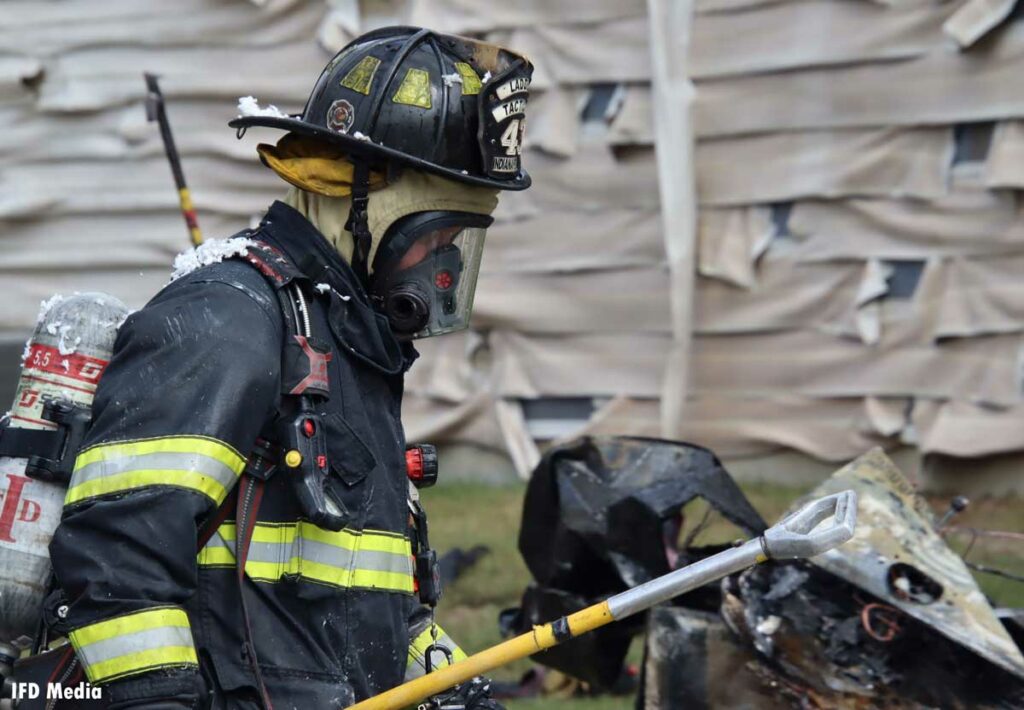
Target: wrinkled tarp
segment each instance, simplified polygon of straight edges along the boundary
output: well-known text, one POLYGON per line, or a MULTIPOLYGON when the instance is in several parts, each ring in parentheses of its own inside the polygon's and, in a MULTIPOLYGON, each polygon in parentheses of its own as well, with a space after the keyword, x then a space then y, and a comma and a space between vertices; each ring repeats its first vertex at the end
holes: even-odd
POLYGON ((507 449, 525 462, 532 456, 516 397, 619 395, 643 416, 608 418, 629 430, 657 435, 657 403, 692 364, 673 353, 672 322, 695 304, 694 398, 713 403, 714 418, 697 424, 685 415, 678 434, 698 432, 724 451, 763 452, 791 446, 832 459, 882 435, 858 424, 872 397, 917 401, 917 422, 881 443, 902 440, 960 456, 1020 449, 1010 336, 1019 332, 1017 288, 1008 280, 1024 243, 1014 197, 985 189, 1024 186, 1024 136, 1019 119, 1020 23, 997 26, 967 49, 959 48, 935 24, 961 9, 988 24, 1006 5, 1000 1, 819 3, 807 0, 697 0, 693 47, 677 46, 679 75, 698 75, 697 119, 711 115, 712 133, 697 140, 695 170, 704 209, 698 234, 696 300, 663 273, 670 251, 660 219, 645 3, 430 0, 384 3, 186 0, 171 7, 156 2, 67 0, 59 5, 15 0, 0 18, 0 111, 0 190, 0 276, 7 287, 0 331, 23 339, 42 301, 55 290, 107 290, 137 308, 165 283, 171 258, 187 239, 156 127, 144 119, 142 69, 162 73, 171 117, 205 235, 220 238, 248 225, 284 188, 254 157, 254 143, 276 139, 276 132, 251 130, 241 142, 225 126, 241 94, 296 112, 330 51, 356 32, 412 20, 441 29, 490 33, 496 40, 521 41, 538 66, 524 160, 538 188, 503 196, 486 252, 477 316, 482 332, 471 369, 460 346, 428 351, 412 372, 406 422, 410 431, 507 449), (844 307, 858 272, 864 285, 875 258, 965 257, 928 266, 918 290, 929 289, 902 314, 882 297, 844 307), (953 161, 952 121, 1001 117, 987 155, 967 183, 953 161), (625 81, 622 105, 608 126, 580 119, 594 85, 625 81), (802 241, 775 238, 771 203, 798 199, 790 220, 802 241), (762 367, 754 358, 726 356, 711 336, 763 354, 765 377, 735 370, 762 367), (889 377, 866 362, 875 352, 899 374, 889 377), (943 384, 926 387, 914 373, 932 367, 943 384), (801 349, 820 346, 835 363, 813 362, 801 349), (942 341, 976 339, 954 358, 942 341), (907 319, 924 321, 912 338, 900 335, 907 319), (944 421, 968 427, 952 438, 944 421), (930 356, 919 350, 926 341, 939 345, 930 356), (982 437, 970 421, 999 434, 982 437), (830 263, 805 268, 790 259, 830 263))
POLYGON ((931 125, 1012 118, 1024 115, 1024 95, 1007 90, 1024 71, 1024 23, 1011 23, 993 35, 991 42, 974 49, 966 61, 955 48, 931 52, 918 58, 900 61, 865 63, 833 68, 820 68, 701 81, 694 110, 698 137, 773 131, 861 126, 931 125))
POLYGON ((999 25, 1010 16, 1016 4, 1016 0, 969 0, 952 15, 943 26, 943 31, 948 35, 954 38, 961 47, 969 48, 999 25))
POLYGON ((411 25, 427 26, 443 31, 457 33, 477 32, 516 27, 531 27, 544 24, 580 24, 599 23, 647 15, 644 0, 589 0, 585 3, 580 3, 576 0, 518 0, 514 3, 492 2, 483 3, 478 0, 412 0, 411 25))
POLYGON ((698 271, 702 275, 719 279, 737 286, 748 287, 752 286, 756 278, 755 262, 767 249, 775 231, 770 209, 762 206, 753 206, 724 209, 702 209, 699 214, 697 235, 698 271))
MULTIPOLYGON (((892 446, 899 440, 878 430, 883 425, 872 416, 868 403, 879 400, 861 398, 829 399, 782 395, 759 397, 729 397, 697 395, 689 399, 687 405, 688 419, 680 429, 687 440, 700 441, 724 457, 741 458, 764 456, 785 448, 797 450, 822 461, 847 461, 870 447, 878 445, 892 446)), ((654 436, 659 429, 659 401, 620 397, 612 400, 600 408, 582 433, 594 435, 621 434, 639 436, 654 436)), ((883 400, 901 411, 908 408, 908 399, 883 400)), ((900 418, 900 430, 907 424, 900 418)))
MULTIPOLYGON (((928 335, 927 324, 911 319, 883 325, 879 343, 870 347, 854 339, 809 330, 754 334, 704 335, 694 338, 693 394, 744 397, 796 394, 815 397, 916 396, 925 398, 973 400, 998 406, 1014 406, 1020 402, 1017 366, 1022 338, 1015 334, 949 340, 935 346, 928 335)), ((659 397, 660 368, 667 365, 670 349, 669 338, 641 333, 627 339, 615 334, 559 335, 555 336, 494 331, 488 337, 496 363, 494 385, 499 394, 510 397, 565 396, 583 393, 593 396, 629 395, 653 398, 659 397)))
POLYGON ((987 190, 980 183, 980 174, 960 169, 950 194, 931 200, 850 199, 826 201, 808 200, 796 203, 789 218, 789 231, 802 242, 795 255, 806 260, 833 260, 872 257, 891 259, 921 259, 949 255, 982 255, 1020 253, 1024 238, 1024 220, 1017 195, 1012 192, 987 190))
POLYGON ((943 47, 947 40, 940 30, 944 22, 963 2, 930 2, 896 3, 886 6, 865 2, 820 2, 816 0, 800 0, 760 5, 745 12, 702 14, 695 15, 691 54, 692 76, 700 80, 729 75, 748 75, 810 67, 913 58, 943 47), (814 27, 819 41, 808 41, 808 27, 814 27))
POLYGON ((1024 188, 1024 120, 999 122, 994 132, 985 164, 985 183, 990 188, 1024 188))
POLYGON ((842 129, 771 133, 708 139, 697 142, 696 162, 698 201, 708 205, 736 205, 785 201, 810 197, 860 196, 902 198, 938 198, 947 192, 953 142, 952 132, 948 127, 924 128, 842 129))

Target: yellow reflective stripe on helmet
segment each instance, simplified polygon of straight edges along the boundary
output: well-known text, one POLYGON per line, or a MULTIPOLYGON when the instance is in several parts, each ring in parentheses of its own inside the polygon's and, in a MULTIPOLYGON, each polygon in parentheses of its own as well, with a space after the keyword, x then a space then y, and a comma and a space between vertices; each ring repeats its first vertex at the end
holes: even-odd
POLYGON ((245 466, 245 459, 228 444, 206 437, 184 436, 168 437, 97 445, 78 454, 69 488, 65 500, 65 505, 70 505, 93 497, 130 491, 154 485, 174 486, 196 491, 205 495, 218 504, 222 502, 245 466))
POLYGON ((362 58, 358 64, 349 71, 339 84, 344 87, 349 88, 365 95, 369 94, 373 78, 377 70, 381 63, 381 61, 375 57, 368 55, 362 58))
MULTIPOLYGON (((274 583, 286 576, 295 576, 314 582, 344 588, 352 587, 409 593, 414 590, 410 540, 400 535, 382 531, 364 531, 344 530, 335 532, 319 528, 307 521, 293 523, 256 523, 247 557, 245 573, 253 580, 274 583)), ((206 567, 234 566, 235 523, 224 523, 197 556, 198 565, 206 567)))
POLYGON ((482 82, 479 76, 469 63, 457 62, 454 65, 461 79, 462 91, 462 95, 478 95, 482 87, 482 82))
POLYGON ((395 103, 419 107, 427 110, 432 107, 430 75, 428 71, 416 68, 409 68, 400 86, 391 99, 395 103))
MULTIPOLYGON (((451 662, 455 663, 468 658, 465 653, 440 626, 436 624, 437 638, 436 643, 432 632, 432 628, 430 625, 411 642, 408 651, 407 667, 404 681, 408 682, 426 673, 426 656, 428 648, 435 643, 448 649, 451 653, 451 662)), ((431 654, 431 666, 432 670, 450 665, 448 658, 441 650, 434 650, 431 654)))
POLYGON ((189 621, 186 613, 178 607, 161 607, 131 613, 85 626, 70 632, 69 638, 90 682, 105 682, 118 678, 169 666, 198 665, 192 639, 189 621))

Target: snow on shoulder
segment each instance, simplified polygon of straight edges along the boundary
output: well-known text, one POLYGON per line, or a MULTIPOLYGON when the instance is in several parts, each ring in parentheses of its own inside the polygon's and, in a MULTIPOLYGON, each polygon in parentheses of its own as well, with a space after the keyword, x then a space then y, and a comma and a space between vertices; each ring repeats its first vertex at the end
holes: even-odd
POLYGON ((175 257, 171 278, 172 282, 181 278, 204 266, 220 262, 228 258, 244 255, 250 247, 256 246, 256 242, 243 236, 227 239, 206 241, 199 246, 182 252, 175 257))

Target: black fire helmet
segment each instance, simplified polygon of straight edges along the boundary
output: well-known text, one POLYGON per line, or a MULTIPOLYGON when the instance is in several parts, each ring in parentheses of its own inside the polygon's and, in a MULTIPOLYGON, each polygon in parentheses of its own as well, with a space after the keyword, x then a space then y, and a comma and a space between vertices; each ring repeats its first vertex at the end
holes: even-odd
POLYGON ((389 27, 370 32, 354 40, 337 54, 322 72, 301 115, 284 117, 265 115, 241 116, 228 123, 241 134, 250 126, 273 127, 312 137, 342 146, 356 164, 385 165, 392 162, 469 184, 504 190, 523 190, 532 182, 520 162, 527 98, 533 67, 525 57, 491 44, 414 27, 389 27))

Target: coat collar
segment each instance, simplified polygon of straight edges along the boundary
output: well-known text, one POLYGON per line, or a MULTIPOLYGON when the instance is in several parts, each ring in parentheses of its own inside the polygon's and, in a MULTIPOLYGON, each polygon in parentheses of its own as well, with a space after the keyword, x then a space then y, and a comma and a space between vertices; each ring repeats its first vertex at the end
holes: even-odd
POLYGON ((281 201, 275 201, 268 210, 255 237, 264 240, 284 252, 287 257, 314 285, 314 292, 327 311, 329 325, 335 337, 350 354, 382 373, 391 375, 406 371, 418 355, 411 344, 402 344, 395 337, 384 316, 374 309, 365 288, 348 263, 340 256, 329 242, 302 214, 281 201))

